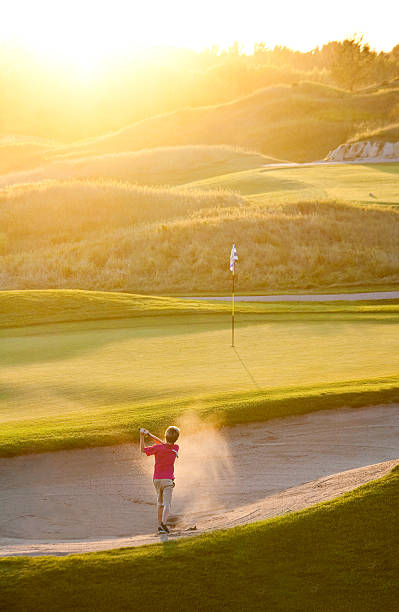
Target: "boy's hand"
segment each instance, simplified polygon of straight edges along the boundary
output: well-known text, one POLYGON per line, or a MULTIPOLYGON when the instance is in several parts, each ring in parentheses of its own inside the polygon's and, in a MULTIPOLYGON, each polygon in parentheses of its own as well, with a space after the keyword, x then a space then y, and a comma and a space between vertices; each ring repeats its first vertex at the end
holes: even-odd
POLYGON ((149 432, 148 430, 144 428, 140 428, 140 433, 143 434, 148 434, 149 432))

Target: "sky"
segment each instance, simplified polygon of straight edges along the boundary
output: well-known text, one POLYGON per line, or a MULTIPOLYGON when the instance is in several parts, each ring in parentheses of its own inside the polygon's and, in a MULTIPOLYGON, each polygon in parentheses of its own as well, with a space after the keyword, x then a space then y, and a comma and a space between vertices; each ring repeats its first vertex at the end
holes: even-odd
POLYGON ((235 40, 242 44, 243 50, 251 52, 255 42, 264 41, 268 47, 284 45, 304 52, 332 40, 341 40, 356 33, 364 35, 364 41, 369 43, 373 49, 389 51, 399 42, 399 3, 395 0, 335 0, 331 2, 320 0, 239 0, 3 0, 0 23, 0 41, 11 42, 48 57, 83 65, 93 65, 107 58, 121 56, 153 46, 189 47, 198 50, 214 45, 227 49, 235 40))

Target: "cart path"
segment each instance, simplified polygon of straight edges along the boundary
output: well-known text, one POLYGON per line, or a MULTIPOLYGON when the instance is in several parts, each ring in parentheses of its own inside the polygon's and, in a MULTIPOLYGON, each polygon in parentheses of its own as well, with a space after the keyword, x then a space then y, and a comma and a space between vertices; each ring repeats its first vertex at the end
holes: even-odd
MULTIPOLYGON (((317 302, 340 301, 353 301, 376 300, 384 300, 399 299, 399 291, 383 291, 379 292, 346 293, 330 294, 314 294, 294 295, 290 294, 278 295, 265 295, 249 296, 235 295, 235 302, 317 302)), ((180 299, 204 300, 211 301, 231 301, 231 296, 221 296, 195 297, 187 296, 180 299)))

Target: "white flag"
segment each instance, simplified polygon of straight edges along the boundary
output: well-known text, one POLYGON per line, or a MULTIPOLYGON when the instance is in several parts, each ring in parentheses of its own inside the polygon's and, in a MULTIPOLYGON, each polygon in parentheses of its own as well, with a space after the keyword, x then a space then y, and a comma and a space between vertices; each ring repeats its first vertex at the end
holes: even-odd
POLYGON ((234 270, 235 261, 238 261, 238 257, 235 245, 234 243, 231 250, 230 259, 230 271, 233 272, 234 270))

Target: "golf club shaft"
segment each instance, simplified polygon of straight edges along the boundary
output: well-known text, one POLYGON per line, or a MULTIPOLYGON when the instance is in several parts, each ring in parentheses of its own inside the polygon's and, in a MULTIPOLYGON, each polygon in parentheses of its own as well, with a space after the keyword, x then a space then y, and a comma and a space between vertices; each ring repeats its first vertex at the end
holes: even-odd
POLYGON ((163 440, 162 440, 159 438, 155 436, 149 432, 148 433, 149 437, 150 437, 156 442, 159 444, 163 444, 163 440))

